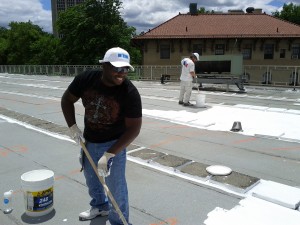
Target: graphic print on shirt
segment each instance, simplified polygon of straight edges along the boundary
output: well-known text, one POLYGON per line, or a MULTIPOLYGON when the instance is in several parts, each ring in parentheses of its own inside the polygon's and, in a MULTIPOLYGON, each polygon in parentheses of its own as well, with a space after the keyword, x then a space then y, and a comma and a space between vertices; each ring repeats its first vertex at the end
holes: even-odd
POLYGON ((183 66, 188 67, 188 63, 185 59, 183 62, 183 66))
POLYGON ((83 105, 85 106, 85 117, 86 125, 92 129, 103 129, 107 128, 108 125, 111 125, 115 123, 118 119, 120 108, 119 104, 113 97, 102 95, 95 91, 88 91, 86 92, 85 92, 82 98, 83 105))

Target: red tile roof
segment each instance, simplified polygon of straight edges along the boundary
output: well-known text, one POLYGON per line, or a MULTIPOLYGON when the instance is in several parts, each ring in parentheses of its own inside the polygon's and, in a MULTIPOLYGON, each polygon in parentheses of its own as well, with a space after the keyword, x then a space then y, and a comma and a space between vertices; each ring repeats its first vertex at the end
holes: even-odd
POLYGON ((196 15, 184 14, 180 14, 174 17, 142 35, 134 38, 135 40, 144 39, 162 39, 191 38, 252 38, 257 37, 264 38, 296 37, 300 37, 300 26, 274 17, 266 14, 258 14, 246 13, 244 14, 202 14, 196 15))

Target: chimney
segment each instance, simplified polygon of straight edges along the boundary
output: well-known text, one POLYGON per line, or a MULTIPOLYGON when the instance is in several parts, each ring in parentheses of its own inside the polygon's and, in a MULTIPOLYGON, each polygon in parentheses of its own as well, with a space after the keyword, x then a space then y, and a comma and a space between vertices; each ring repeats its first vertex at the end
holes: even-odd
POLYGON ((193 15, 197 15, 198 14, 197 11, 197 3, 190 3, 189 7, 190 11, 190 14, 193 15))

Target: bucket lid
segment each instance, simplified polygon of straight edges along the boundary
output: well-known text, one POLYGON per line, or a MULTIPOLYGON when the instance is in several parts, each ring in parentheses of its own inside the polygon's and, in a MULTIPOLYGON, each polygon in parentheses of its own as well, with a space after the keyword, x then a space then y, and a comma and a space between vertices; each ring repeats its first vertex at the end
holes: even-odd
POLYGON ((25 173, 21 176, 21 180, 27 182, 34 182, 48 180, 54 180, 54 172, 50 170, 33 170, 25 173))

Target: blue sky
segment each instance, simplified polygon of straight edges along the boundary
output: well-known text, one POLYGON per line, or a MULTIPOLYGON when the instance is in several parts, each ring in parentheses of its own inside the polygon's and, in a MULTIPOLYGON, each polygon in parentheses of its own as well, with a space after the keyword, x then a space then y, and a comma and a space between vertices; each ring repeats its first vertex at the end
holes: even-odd
POLYGON ((47 10, 51 10, 51 0, 40 0, 40 1, 42 4, 44 9, 47 10))
MULTIPOLYGON (((40 0, 40 1, 42 4, 44 9, 47 10, 51 10, 51 0, 40 0)), ((271 1, 269 4, 273 6, 280 7, 285 3, 283 2, 287 2, 289 1, 274 0, 275 1, 271 1)))
MULTIPOLYGON (((231 9, 241 9, 245 11, 247 7, 261 8, 264 13, 270 14, 276 10, 280 11, 284 3, 288 3, 291 1, 277 0, 211 0, 207 1, 199 0, 186 1, 180 0, 131 0, 122 0, 123 4, 122 5, 123 7, 120 11, 125 22, 130 26, 135 27, 138 33, 152 29, 162 23, 181 13, 187 13, 189 10, 189 2, 196 3, 198 8, 203 7, 208 10, 210 10, 226 12, 231 9)), ((9 23, 13 21, 20 22, 28 22, 29 20, 33 23, 43 28, 44 31, 52 33, 52 25, 51 0, 0 0, 0 26, 8 28, 9 23)), ((293 0, 293 4, 300 4, 300 0, 293 0)))
POLYGON ((279 7, 283 5, 282 1, 278 0, 275 0, 269 3, 270 5, 279 7))

